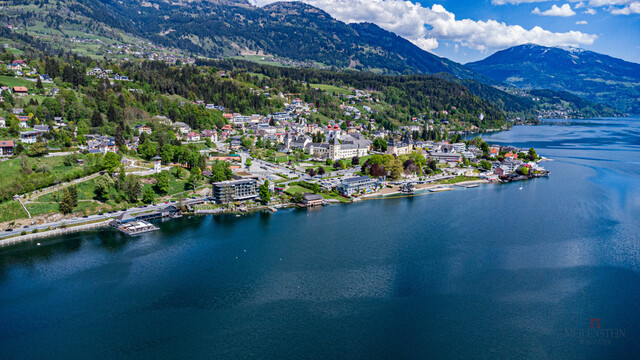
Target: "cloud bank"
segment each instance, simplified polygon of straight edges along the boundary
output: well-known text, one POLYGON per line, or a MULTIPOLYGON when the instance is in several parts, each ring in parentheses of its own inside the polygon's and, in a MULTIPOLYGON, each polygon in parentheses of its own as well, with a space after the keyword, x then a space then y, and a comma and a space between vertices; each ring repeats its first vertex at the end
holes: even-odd
MULTIPOLYGON (((410 1, 394 0, 304 0, 304 2, 324 10, 337 19, 349 23, 370 22, 407 39, 424 50, 431 51, 439 47, 439 41, 451 41, 471 49, 483 51, 498 49, 528 43, 534 43, 546 46, 569 46, 590 45, 597 39, 597 35, 584 33, 579 31, 553 32, 536 26, 528 30, 518 25, 511 25, 493 20, 479 21, 468 19, 456 19, 455 14, 446 10, 442 5, 436 4, 426 7, 410 1)), ((514 4, 522 2, 534 2, 530 0, 495 0, 493 1, 514 4)), ((252 0, 259 6, 263 6, 276 0, 252 0)))

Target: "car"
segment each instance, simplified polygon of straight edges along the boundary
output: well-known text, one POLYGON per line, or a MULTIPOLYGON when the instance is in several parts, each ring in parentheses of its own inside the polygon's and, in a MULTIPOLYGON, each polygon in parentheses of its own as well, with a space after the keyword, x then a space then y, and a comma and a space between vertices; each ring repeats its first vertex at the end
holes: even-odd
POLYGON ((8 231, 9 232, 14 230, 10 228, 9 228, 8 228, 4 231, 8 231))
POLYGON ((30 228, 28 227, 30 226, 27 225, 23 226, 23 228, 30 228))
POLYGON ((83 218, 88 218, 88 216, 86 215, 84 215, 83 218))

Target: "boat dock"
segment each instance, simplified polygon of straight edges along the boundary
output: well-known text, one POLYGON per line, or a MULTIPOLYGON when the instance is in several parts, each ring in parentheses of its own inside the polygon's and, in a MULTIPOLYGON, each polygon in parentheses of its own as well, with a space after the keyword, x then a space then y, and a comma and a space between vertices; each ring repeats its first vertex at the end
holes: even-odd
POLYGON ((428 190, 431 192, 438 192, 449 191, 454 190, 454 188, 447 186, 436 186, 438 187, 429 188, 428 190))
POLYGON ((116 229, 121 232, 128 235, 135 235, 148 232, 154 231, 160 229, 152 224, 143 220, 136 220, 117 225, 116 229))

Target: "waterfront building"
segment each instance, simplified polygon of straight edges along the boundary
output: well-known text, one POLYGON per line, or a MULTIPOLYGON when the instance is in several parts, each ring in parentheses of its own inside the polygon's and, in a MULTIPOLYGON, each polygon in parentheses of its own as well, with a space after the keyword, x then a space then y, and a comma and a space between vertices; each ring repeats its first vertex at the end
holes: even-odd
POLYGON ((251 200, 258 197, 258 189, 257 180, 253 179, 243 179, 239 180, 231 180, 213 183, 213 198, 217 204, 239 201, 251 200))
POLYGON ((304 193, 303 196, 303 205, 310 207, 315 206, 322 205, 323 201, 323 197, 321 195, 317 194, 308 193, 304 193))
POLYGON ((343 195, 348 196, 362 192, 370 192, 380 187, 380 183, 373 179, 368 176, 360 176, 343 180, 341 184, 337 188, 338 192, 343 195))

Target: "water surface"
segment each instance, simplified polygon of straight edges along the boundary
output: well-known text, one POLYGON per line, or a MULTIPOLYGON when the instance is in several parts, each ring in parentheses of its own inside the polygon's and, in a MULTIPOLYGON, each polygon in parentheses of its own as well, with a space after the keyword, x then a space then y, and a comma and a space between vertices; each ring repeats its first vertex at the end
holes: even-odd
POLYGON ((485 137, 488 142, 536 148, 539 153, 554 160, 543 165, 552 171, 551 177, 511 184, 493 185, 414 197, 367 201, 345 205, 334 205, 314 210, 283 210, 270 215, 187 217, 158 224, 162 230, 132 238, 110 231, 95 231, 46 240, 40 247, 31 244, 0 250, 0 358, 16 359, 95 358, 327 358, 560 359, 639 358, 640 344, 640 118, 590 120, 567 125, 522 126, 485 137), (589 330, 591 317, 600 319, 601 329, 620 329, 625 336, 593 345, 571 336, 589 330))

